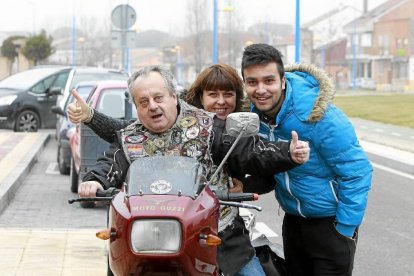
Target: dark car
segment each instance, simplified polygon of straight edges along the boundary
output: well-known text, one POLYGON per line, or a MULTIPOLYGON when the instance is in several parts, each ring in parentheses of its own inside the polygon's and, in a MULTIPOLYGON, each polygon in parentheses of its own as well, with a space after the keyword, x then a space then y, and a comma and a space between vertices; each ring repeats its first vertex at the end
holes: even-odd
POLYGON ((10 76, 0 81, 0 128, 12 129, 15 131, 36 131, 40 128, 53 128, 56 124, 56 115, 51 111, 51 107, 56 104, 57 97, 65 87, 71 70, 71 67, 35 67, 35 68, 20 72, 10 76))
MULTIPOLYGON (((71 94, 67 99, 63 108, 63 109, 59 106, 53 106, 52 111, 58 115, 57 123, 56 126, 58 131, 56 136, 58 141, 57 156, 58 167, 61 174, 69 175, 70 171, 71 161, 71 153, 70 149, 68 133, 71 128, 76 127, 68 120, 67 113, 67 105, 73 101, 73 97, 71 94)), ((75 88, 80 96, 86 100, 89 94, 97 84, 97 82, 79 82, 75 88)))

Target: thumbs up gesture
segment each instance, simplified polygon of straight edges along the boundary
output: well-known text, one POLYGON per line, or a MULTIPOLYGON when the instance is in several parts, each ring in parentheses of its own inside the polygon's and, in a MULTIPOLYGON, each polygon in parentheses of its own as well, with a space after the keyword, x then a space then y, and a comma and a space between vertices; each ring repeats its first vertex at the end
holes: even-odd
POLYGON ((298 164, 302 164, 309 160, 309 156, 310 150, 309 145, 307 142, 299 140, 299 139, 298 135, 296 131, 292 131, 291 133, 292 137, 290 145, 290 151, 291 157, 294 162, 298 164))
POLYGON ((90 112, 90 108, 83 98, 79 95, 75 89, 72 89, 72 94, 75 100, 71 103, 68 105, 67 112, 69 120, 73 123, 79 123, 84 122, 89 118, 90 112))

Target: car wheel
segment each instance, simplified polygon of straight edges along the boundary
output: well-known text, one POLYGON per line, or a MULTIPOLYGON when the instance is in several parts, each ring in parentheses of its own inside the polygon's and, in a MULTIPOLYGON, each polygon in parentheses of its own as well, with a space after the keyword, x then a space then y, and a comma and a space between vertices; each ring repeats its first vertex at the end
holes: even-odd
POLYGON ((71 168, 70 168, 71 186, 71 190, 73 193, 77 193, 78 192, 78 188, 79 176, 77 172, 76 171, 75 165, 72 157, 71 168))
POLYGON ((29 110, 25 110, 18 115, 16 119, 15 126, 15 131, 18 132, 35 132, 39 129, 40 125, 40 120, 38 115, 33 111, 29 110))
POLYGON ((66 164, 64 159, 63 146, 62 148, 59 144, 58 148, 58 152, 57 150, 58 155, 57 160, 58 162, 59 172, 64 175, 69 175, 71 169, 70 164, 66 164))

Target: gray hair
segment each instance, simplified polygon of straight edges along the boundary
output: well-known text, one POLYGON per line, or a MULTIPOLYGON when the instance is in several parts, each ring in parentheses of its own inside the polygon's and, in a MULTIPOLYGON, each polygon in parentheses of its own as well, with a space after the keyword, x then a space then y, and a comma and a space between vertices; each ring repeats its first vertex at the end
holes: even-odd
POLYGON ((146 66, 141 68, 137 71, 132 74, 128 80, 128 90, 131 102, 134 102, 133 95, 134 83, 137 78, 141 76, 146 76, 150 74, 151 72, 155 72, 159 73, 162 77, 164 81, 165 88, 168 90, 170 95, 176 94, 177 88, 177 83, 173 75, 169 69, 164 66, 160 65, 153 65, 149 66, 146 66))

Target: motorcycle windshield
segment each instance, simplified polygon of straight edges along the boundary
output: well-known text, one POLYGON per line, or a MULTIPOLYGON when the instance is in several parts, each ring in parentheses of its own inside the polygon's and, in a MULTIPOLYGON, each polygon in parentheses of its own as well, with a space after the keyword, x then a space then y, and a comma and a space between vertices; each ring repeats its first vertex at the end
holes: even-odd
POLYGON ((201 184, 203 179, 200 173, 201 171, 199 162, 195 159, 181 156, 153 156, 151 157, 140 158, 132 162, 126 177, 127 189, 128 195, 151 194, 171 194, 175 195, 180 194, 185 196, 194 197, 197 191, 199 184, 201 184))

